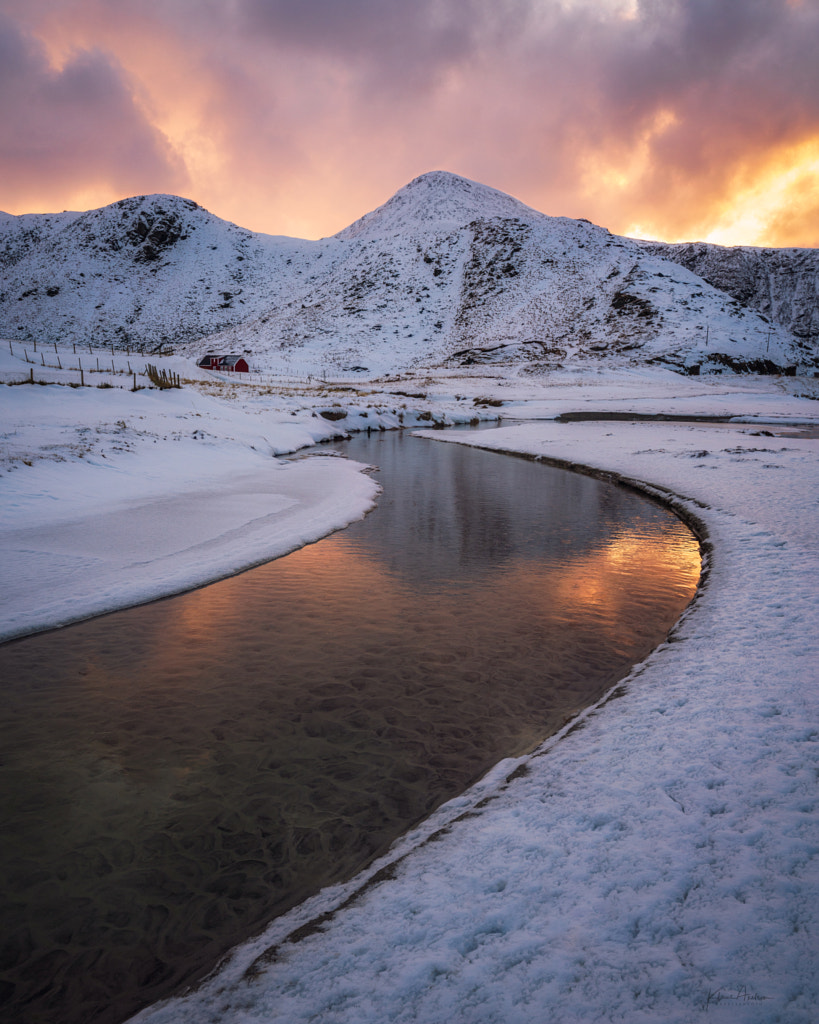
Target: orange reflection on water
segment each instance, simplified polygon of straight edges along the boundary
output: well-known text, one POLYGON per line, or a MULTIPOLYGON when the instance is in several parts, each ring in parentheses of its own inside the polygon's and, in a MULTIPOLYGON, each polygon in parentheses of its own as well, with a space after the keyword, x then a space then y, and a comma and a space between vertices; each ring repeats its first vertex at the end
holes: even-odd
MULTIPOLYGON (((217 643, 221 633, 240 633, 244 622, 249 636, 258 630, 260 638, 280 637, 282 645, 290 644, 292 630, 303 631, 303 620, 315 621, 317 629, 331 609, 340 605, 356 608, 359 621, 380 632, 394 628, 404 613, 408 599, 406 589, 381 561, 337 534, 298 550, 285 557, 255 568, 252 575, 243 573, 161 603, 162 613, 150 624, 157 641, 146 650, 145 674, 166 673, 177 665, 190 665, 191 645, 217 643)), ((196 673, 187 673, 171 678, 184 687, 198 685, 196 673)))
POLYGON ((277 590, 260 593, 247 587, 243 576, 231 577, 214 586, 204 588, 191 595, 195 600, 180 604, 179 627, 195 628, 203 621, 246 614, 260 597, 281 601, 292 590, 298 589, 298 606, 301 611, 312 609, 317 611, 337 600, 353 601, 361 604, 363 610, 384 613, 397 612, 402 602, 402 588, 398 581, 387 572, 382 561, 369 555, 365 550, 338 535, 327 538, 319 544, 310 544, 275 562, 258 568, 272 570, 270 582, 277 590))
POLYGON ((638 644, 644 633, 645 617, 657 613, 657 602, 673 600, 664 629, 668 630, 679 615, 680 602, 689 602, 694 596, 701 572, 701 557, 698 544, 681 523, 678 529, 664 535, 636 533, 623 529, 594 551, 577 556, 566 555, 558 573, 524 565, 518 568, 516 585, 536 607, 542 608, 545 617, 553 618, 557 615, 567 623, 577 624, 590 621, 619 647, 638 644), (640 614, 644 606, 647 615, 640 614))

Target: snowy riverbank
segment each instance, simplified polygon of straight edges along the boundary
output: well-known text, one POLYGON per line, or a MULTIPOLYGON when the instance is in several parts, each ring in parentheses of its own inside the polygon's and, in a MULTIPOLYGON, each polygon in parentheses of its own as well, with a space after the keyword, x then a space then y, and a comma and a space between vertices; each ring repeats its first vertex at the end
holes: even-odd
MULTIPOLYGON (((429 408, 408 409, 405 395, 384 385, 365 388, 357 401, 350 402, 352 386, 334 388, 260 375, 244 378, 209 374, 181 357, 151 357, 160 369, 186 379, 183 389, 151 390, 144 375, 133 377, 137 356, 80 356, 68 348, 41 353, 43 365, 24 361, 32 356, 18 343, 0 351, 0 641, 200 586, 301 547, 362 517, 374 503, 379 487, 357 466, 340 459, 290 459, 292 453, 353 430, 388 429, 433 421, 429 408), (80 387, 79 360, 85 359, 85 387, 80 387), (130 391, 132 379, 144 390, 130 391)), ((458 406, 457 401, 436 399, 431 404, 443 423, 466 422, 482 411, 458 406)))
MULTIPOLYGON (((636 479, 677 494, 708 530, 713 549, 707 585, 672 637, 633 672, 611 699, 529 757, 506 763, 399 842, 387 858, 348 884, 325 891, 237 950, 222 972, 190 996, 152 1007, 137 1018, 151 1023, 346 1022, 570 1022, 813 1021, 819 1005, 816 965, 819 888, 816 778, 819 762, 816 582, 819 566, 816 520, 818 439, 787 432, 787 423, 819 423, 817 402, 798 397, 801 382, 727 377, 711 381, 643 371, 631 374, 569 373, 545 380, 423 375, 391 385, 403 404, 455 421, 485 400, 504 402, 503 413, 532 421, 491 432, 431 435, 582 464, 636 479), (756 422, 723 425, 609 422, 555 423, 556 414, 577 411, 733 416, 756 422)), ((59 621, 72 600, 91 602, 106 579, 106 606, 133 601, 123 576, 159 596, 166 570, 180 568, 176 588, 193 584, 205 555, 229 559, 235 568, 289 549, 363 514, 376 493, 372 480, 336 458, 279 464, 271 456, 336 432, 339 424, 312 415, 309 401, 239 389, 229 402, 186 388, 177 393, 22 387, 2 388, 4 592, 21 575, 15 598, 3 608, 4 634, 59 621), (170 527, 189 521, 194 537, 170 527)), ((345 422, 379 419, 360 388, 345 422)))
POLYGON ((2 388, 4 457, 0 482, 4 496, 0 516, 0 557, 3 583, 0 593, 0 640, 196 587, 300 547, 361 517, 374 502, 378 487, 359 467, 339 459, 283 460, 275 457, 338 434, 336 426, 324 419, 232 405, 192 391, 142 391, 19 386, 2 388))
MULTIPOLYGON (((707 527, 714 547, 707 586, 669 641, 636 668, 606 706, 581 715, 583 726, 547 743, 533 758, 500 766, 476 790, 453 802, 395 847, 389 868, 367 887, 366 877, 322 895, 237 952, 221 974, 189 997, 146 1011, 139 1022, 416 1022, 647 1021, 812 1021, 819 1001, 816 978, 819 837, 815 782, 819 761, 816 581, 819 563, 815 526, 817 470, 816 439, 759 434, 769 426, 599 422, 563 424, 540 422, 448 439, 580 462, 652 483, 677 493, 707 527), (287 941, 287 935, 324 911, 329 915, 287 941)), ((817 420, 815 403, 792 399, 771 383, 738 386, 683 382, 675 390, 665 377, 655 389, 638 380, 630 398, 620 383, 540 394, 542 416, 596 402, 601 409, 639 405, 642 412, 723 413, 780 421, 817 420)))

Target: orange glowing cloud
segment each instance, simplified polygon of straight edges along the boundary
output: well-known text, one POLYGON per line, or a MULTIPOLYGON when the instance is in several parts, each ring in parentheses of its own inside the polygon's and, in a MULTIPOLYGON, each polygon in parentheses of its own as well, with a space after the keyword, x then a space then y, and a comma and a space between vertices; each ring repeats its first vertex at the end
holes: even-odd
POLYGON ((12 212, 97 206, 128 194, 167 191, 184 193, 219 215, 256 230, 315 237, 336 232, 420 173, 440 166, 504 190, 546 213, 586 217, 615 231, 676 240, 697 237, 728 243, 819 244, 819 5, 816 1, 644 0, 378 0, 210 0, 6 0, 0 22, 0 208, 12 212))

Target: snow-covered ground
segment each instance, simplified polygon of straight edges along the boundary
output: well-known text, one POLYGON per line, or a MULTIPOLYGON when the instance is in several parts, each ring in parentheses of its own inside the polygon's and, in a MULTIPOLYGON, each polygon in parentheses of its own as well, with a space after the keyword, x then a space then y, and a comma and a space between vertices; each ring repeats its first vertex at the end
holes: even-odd
POLYGON ((816 529, 818 440, 801 427, 819 424, 816 383, 797 379, 687 378, 662 371, 589 371, 507 380, 485 369, 470 377, 438 374, 392 381, 394 409, 384 406, 385 384, 330 403, 348 416, 331 422, 311 414, 327 397, 238 387, 230 402, 189 385, 180 392, 75 391, 54 387, 2 387, 3 520, 0 531, 5 593, 9 566, 31 564, 19 596, 1 612, 6 636, 26 626, 58 619, 74 587, 80 601, 101 571, 109 581, 108 604, 136 599, 121 578, 135 573, 143 596, 178 559, 182 586, 211 545, 237 569, 360 516, 375 496, 371 479, 336 458, 277 463, 270 455, 299 447, 346 424, 418 422, 420 413, 455 422, 502 400, 502 413, 527 421, 491 432, 430 435, 576 463, 644 482, 658 493, 672 493, 707 528, 709 547, 706 583, 669 642, 654 651, 610 696, 528 757, 502 763, 472 790, 446 805, 359 878, 323 892, 235 951, 222 970, 191 995, 147 1009, 139 1024, 413 1021, 417 1024, 569 1022, 814 1021, 819 1013, 819 883, 817 659, 819 550, 816 529), (606 421, 557 423, 554 416, 572 411, 733 416, 733 424, 606 421), (189 518, 194 542, 178 526, 189 518))
MULTIPOLYGON (((0 581, 0 639, 6 639, 194 587, 287 552, 360 518, 372 505, 379 488, 360 466, 335 458, 284 461, 275 457, 339 434, 336 425, 310 411, 227 402, 192 388, 131 391, 120 387, 0 386, 0 581)), ((6 352, 0 355, 0 375, 20 378, 20 364, 6 352)), ((38 375, 51 379, 58 376, 38 367, 38 375)))

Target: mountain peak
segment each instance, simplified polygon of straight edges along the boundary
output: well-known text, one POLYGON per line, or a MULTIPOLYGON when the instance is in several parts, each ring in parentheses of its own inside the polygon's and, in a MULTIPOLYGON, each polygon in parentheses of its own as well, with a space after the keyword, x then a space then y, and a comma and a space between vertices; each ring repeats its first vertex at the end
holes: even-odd
POLYGON ((526 218, 543 216, 505 193, 447 171, 435 170, 418 176, 397 192, 384 204, 340 232, 335 237, 348 240, 365 236, 381 237, 395 235, 411 229, 432 230, 448 232, 463 227, 472 220, 491 217, 526 218))

